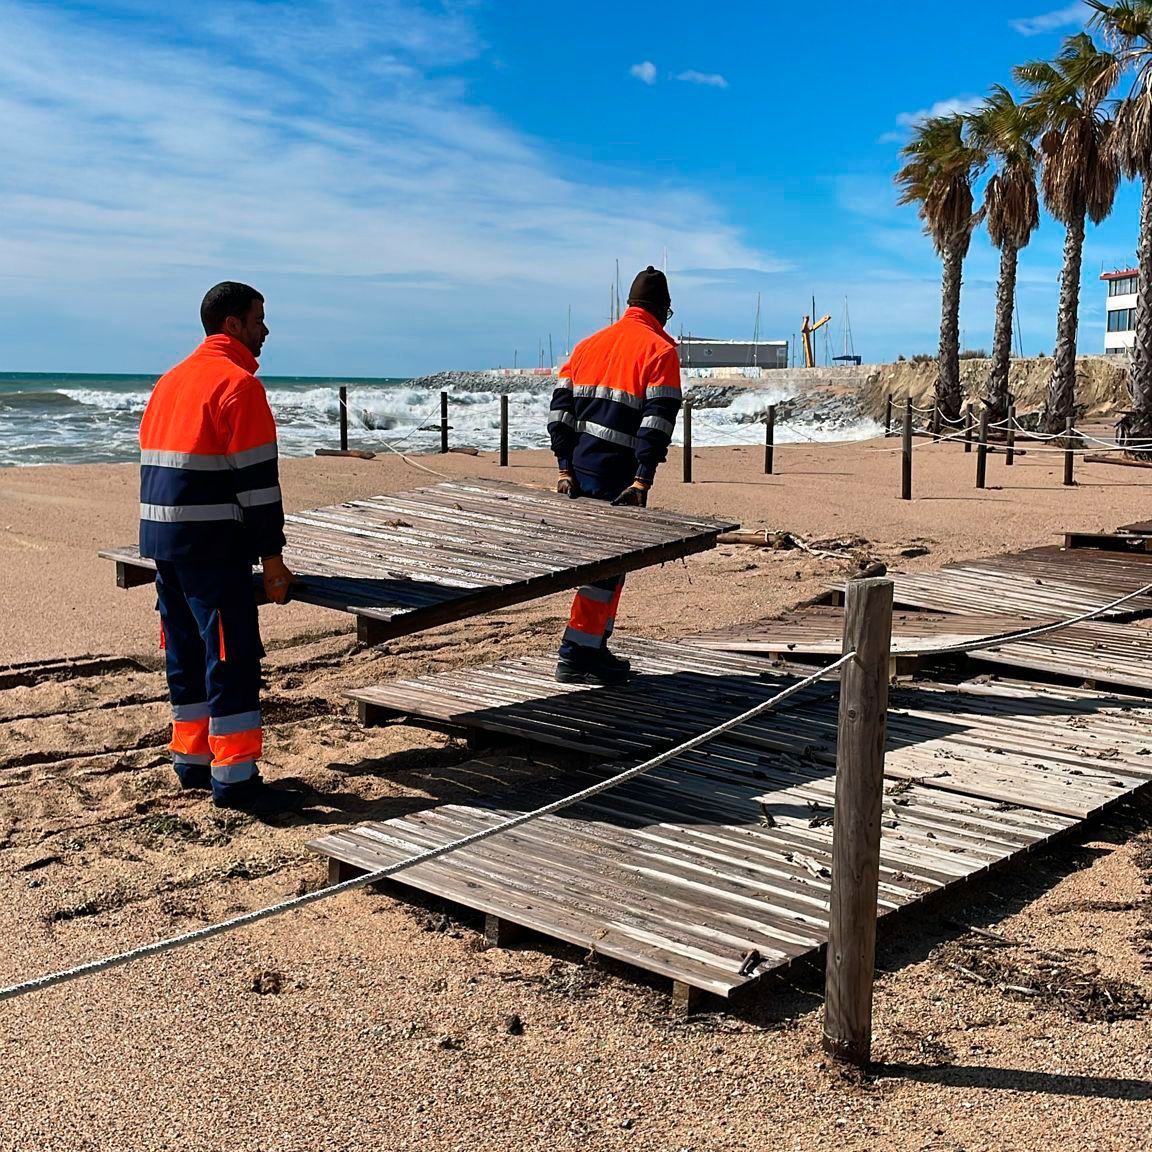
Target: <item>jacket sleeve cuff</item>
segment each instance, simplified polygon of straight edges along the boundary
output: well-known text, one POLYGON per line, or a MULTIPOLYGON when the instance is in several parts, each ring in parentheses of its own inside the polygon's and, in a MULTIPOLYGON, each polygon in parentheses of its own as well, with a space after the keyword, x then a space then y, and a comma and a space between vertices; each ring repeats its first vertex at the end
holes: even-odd
POLYGON ((657 466, 653 464, 641 462, 636 466, 635 479, 645 483, 650 486, 654 480, 657 466))
POLYGON ((572 461, 570 457, 559 457, 558 455, 557 460, 558 471, 562 473, 571 473, 572 469, 572 461))

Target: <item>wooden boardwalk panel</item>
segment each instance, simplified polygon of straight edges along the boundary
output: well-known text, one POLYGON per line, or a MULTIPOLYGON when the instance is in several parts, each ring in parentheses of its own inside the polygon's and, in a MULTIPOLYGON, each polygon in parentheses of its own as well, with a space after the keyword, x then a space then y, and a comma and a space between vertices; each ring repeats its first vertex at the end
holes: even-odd
MULTIPOLYGON (((1123 623, 1088 621, 1030 639, 1005 643, 965 654, 968 660, 1094 684, 1152 694, 1152 630, 1136 622, 1123 623)), ((685 638, 685 642, 708 650, 779 657, 822 656, 838 655, 843 627, 843 609, 815 604, 775 618, 685 638)), ((898 610, 894 612, 892 654, 924 657, 924 666, 930 665, 933 649, 1042 625, 1050 621, 997 616, 968 616, 898 610)))
MULTIPOLYGON (((1067 550, 1052 546, 982 559, 949 564, 937 572, 893 575, 895 604, 938 612, 986 616, 991 606, 1007 614, 1040 619, 1065 618, 1106 607, 1118 598, 1152 584, 1152 555, 1084 549, 1067 550)), ((1128 619, 1152 609, 1152 600, 1145 596, 1102 614, 1104 619, 1128 619)), ((832 597, 843 600, 842 584, 833 590, 832 597)))
MULTIPOLYGON (((838 703, 834 684, 820 684, 804 698, 581 805, 396 877, 400 882, 669 977, 683 985, 727 995, 774 968, 818 948, 826 940, 838 703), (753 972, 740 974, 742 960, 754 948, 764 960, 753 972)), ((937 890, 1012 858, 1152 781, 1152 758, 1147 739, 1152 703, 1086 690, 1018 684, 927 685, 892 691, 888 731, 880 893, 881 914, 894 912, 937 890)), ((556 685, 550 658, 533 658, 397 683, 368 692, 379 706, 459 727, 476 726, 540 742, 636 760, 737 714, 788 682, 786 671, 756 678, 757 659, 646 641, 620 642, 642 673, 626 690, 556 685), (679 718, 666 711, 678 696, 685 711, 679 718)), ((446 806, 325 836, 310 847, 357 869, 376 869, 581 788, 618 770, 607 765, 570 771, 535 789, 518 776, 500 788, 499 773, 477 762, 467 768, 493 785, 493 798, 446 806)))
MULTIPOLYGON (((519 603, 712 548, 718 535, 736 524, 653 509, 628 509, 500 482, 460 480, 391 496, 378 496, 287 516, 285 560, 300 578, 292 593, 298 600, 355 614, 363 642, 373 643, 519 603)), ((152 582, 155 567, 131 547, 100 552, 117 563, 117 580, 123 587, 152 582)))

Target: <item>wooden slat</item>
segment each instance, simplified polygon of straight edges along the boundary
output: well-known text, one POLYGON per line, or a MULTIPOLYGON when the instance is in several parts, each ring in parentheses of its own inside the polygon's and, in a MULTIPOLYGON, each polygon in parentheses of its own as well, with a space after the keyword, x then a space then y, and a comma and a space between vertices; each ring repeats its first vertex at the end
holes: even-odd
MULTIPOLYGON (((718 535, 737 526, 729 522, 653 509, 627 509, 495 481, 452 481, 407 493, 363 499, 287 516, 285 559, 299 579, 292 593, 297 600, 355 614, 361 640, 371 644, 711 549, 718 535)), ((100 555, 115 562, 119 587, 151 583, 156 565, 132 548, 101 550, 100 555)))

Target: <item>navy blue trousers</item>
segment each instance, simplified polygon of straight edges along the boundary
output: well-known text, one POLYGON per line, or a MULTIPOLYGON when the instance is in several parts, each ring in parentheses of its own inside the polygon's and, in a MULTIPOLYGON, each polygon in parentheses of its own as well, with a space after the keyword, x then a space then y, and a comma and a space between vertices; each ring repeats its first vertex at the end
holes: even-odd
POLYGON ((247 563, 203 565, 158 561, 156 586, 166 654, 166 669, 173 716, 172 752, 176 771, 185 785, 210 785, 216 798, 223 799, 236 790, 249 789, 258 777, 257 763, 263 749, 260 698, 262 648, 251 566, 247 563))

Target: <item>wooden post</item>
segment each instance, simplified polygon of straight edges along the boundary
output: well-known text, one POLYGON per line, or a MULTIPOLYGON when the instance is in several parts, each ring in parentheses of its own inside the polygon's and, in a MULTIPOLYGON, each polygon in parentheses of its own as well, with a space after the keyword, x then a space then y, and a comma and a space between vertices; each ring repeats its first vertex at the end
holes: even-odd
POLYGON ((448 438, 448 391, 441 391, 441 424, 440 428, 441 442, 440 452, 444 454, 449 451, 448 438))
POLYGON ((893 404, 892 395, 889 393, 886 398, 885 419, 885 438, 891 436, 892 426, 893 404))
POLYGON ((503 394, 500 398, 500 431, 499 466, 504 467, 508 466, 509 411, 509 395, 503 394))
POLYGON ((685 400, 682 407, 683 423, 683 483, 692 483, 692 400, 685 400))
POLYGON ((980 421, 979 440, 977 452, 976 489, 985 489, 987 461, 988 417, 988 410, 986 406, 982 409, 980 421))
POLYGON ((776 410, 776 405, 769 405, 767 412, 765 428, 764 474, 773 475, 774 461, 774 429, 776 410))
POLYGON ((892 580, 866 579, 847 582, 843 650, 857 654, 841 671, 825 1002, 823 1049, 836 1059, 864 1067, 870 1059, 878 884, 893 594, 892 580))
POLYGON ((902 434, 902 465, 901 500, 912 500, 912 402, 910 396, 906 400, 902 434))
POLYGON ((1006 439, 1005 462, 1006 466, 1012 466, 1014 462, 1015 418, 1016 409, 1014 405, 1010 404, 1008 408, 1006 439))
POLYGON ((1065 423, 1065 436, 1066 442, 1065 449, 1063 486, 1074 486, 1074 466, 1073 433, 1074 422, 1073 417, 1068 416, 1065 423))
POLYGON ((964 443, 964 453, 971 453, 972 447, 972 435, 973 425, 971 401, 965 403, 964 443))
POLYGON ((341 385, 339 389, 339 400, 340 440, 340 451, 345 452, 348 450, 348 418, 347 395, 347 386, 341 385))
POLYGON ((931 423, 931 430, 933 442, 939 442, 940 437, 941 413, 939 403, 934 403, 933 407, 931 423))

